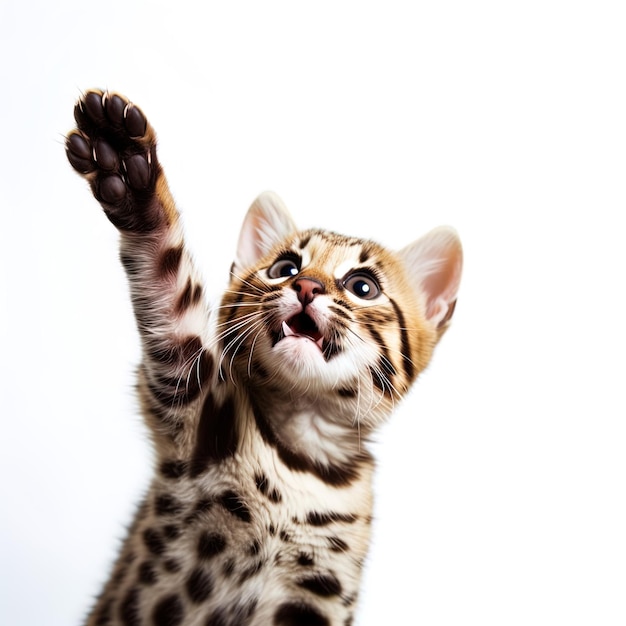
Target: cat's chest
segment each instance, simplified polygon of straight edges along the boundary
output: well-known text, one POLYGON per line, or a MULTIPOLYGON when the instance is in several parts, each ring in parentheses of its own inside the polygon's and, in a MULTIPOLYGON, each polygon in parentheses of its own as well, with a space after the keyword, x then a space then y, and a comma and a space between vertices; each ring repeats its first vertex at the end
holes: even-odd
POLYGON ((302 587, 323 585, 320 593, 350 598, 356 595, 360 571, 367 549, 371 520, 370 499, 362 495, 369 489, 358 481, 344 488, 331 487, 306 474, 272 472, 271 451, 254 462, 236 457, 213 467, 195 479, 155 480, 136 528, 135 544, 142 566, 160 574, 154 584, 164 592, 184 586, 188 596, 201 600, 208 586, 219 588, 219 596, 214 600, 227 604, 243 597, 260 597, 266 589, 287 595, 302 587))

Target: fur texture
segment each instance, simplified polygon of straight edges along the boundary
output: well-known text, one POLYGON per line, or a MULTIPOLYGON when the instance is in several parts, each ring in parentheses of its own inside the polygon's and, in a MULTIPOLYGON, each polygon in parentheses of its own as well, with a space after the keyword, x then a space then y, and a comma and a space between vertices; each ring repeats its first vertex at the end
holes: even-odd
POLYGON ((373 460, 366 446, 372 432, 388 416, 426 365, 454 310, 463 260, 459 239, 451 228, 439 228, 396 253, 375 243, 322 230, 299 231, 277 195, 265 193, 253 203, 244 220, 228 288, 213 314, 205 302, 203 286, 184 243, 179 217, 157 158, 155 135, 143 113, 122 96, 94 90, 87 92, 74 108, 77 128, 67 136, 67 156, 72 165, 88 182, 110 221, 120 230, 121 259, 126 271, 144 355, 137 376, 142 409, 155 445, 155 474, 110 577, 86 624, 137 626, 345 625, 352 623, 370 534, 373 460))

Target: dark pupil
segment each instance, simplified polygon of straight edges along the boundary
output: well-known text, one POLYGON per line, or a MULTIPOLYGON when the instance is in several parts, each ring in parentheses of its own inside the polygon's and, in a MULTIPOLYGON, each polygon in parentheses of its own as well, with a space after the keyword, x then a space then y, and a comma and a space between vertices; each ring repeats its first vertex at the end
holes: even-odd
POLYGON ((282 277, 295 276, 298 272, 297 267, 293 263, 285 262, 280 269, 280 276, 282 277))
POLYGON ((366 281, 362 280, 357 280, 354 285, 354 290, 357 295, 361 296, 365 296, 369 294, 371 290, 370 285, 366 281))

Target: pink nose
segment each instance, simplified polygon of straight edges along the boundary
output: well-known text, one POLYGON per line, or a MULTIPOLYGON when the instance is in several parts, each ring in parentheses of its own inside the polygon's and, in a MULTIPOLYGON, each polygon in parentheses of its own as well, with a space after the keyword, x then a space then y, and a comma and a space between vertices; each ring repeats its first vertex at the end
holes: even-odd
POLYGON ((302 304, 304 308, 313 300, 316 295, 325 293, 324 285, 319 280, 303 277, 297 279, 294 283, 294 288, 297 293, 299 300, 302 304))

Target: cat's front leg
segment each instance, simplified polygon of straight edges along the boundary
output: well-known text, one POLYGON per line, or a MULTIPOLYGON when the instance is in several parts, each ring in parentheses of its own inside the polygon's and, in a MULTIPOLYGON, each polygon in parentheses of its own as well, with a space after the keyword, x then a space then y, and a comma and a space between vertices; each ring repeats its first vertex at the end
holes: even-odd
POLYGON ((134 311, 142 341, 143 353, 139 385, 145 413, 155 433, 156 440, 167 447, 186 440, 186 415, 193 412, 189 409, 199 398, 213 371, 213 362, 205 347, 207 342, 208 314, 202 287, 184 243, 179 216, 157 157, 155 133, 142 111, 121 95, 91 89, 78 101, 74 111, 77 128, 68 134, 66 142, 67 157, 74 169, 88 181, 94 196, 101 204, 107 217, 120 231, 120 255, 129 280, 134 311))

